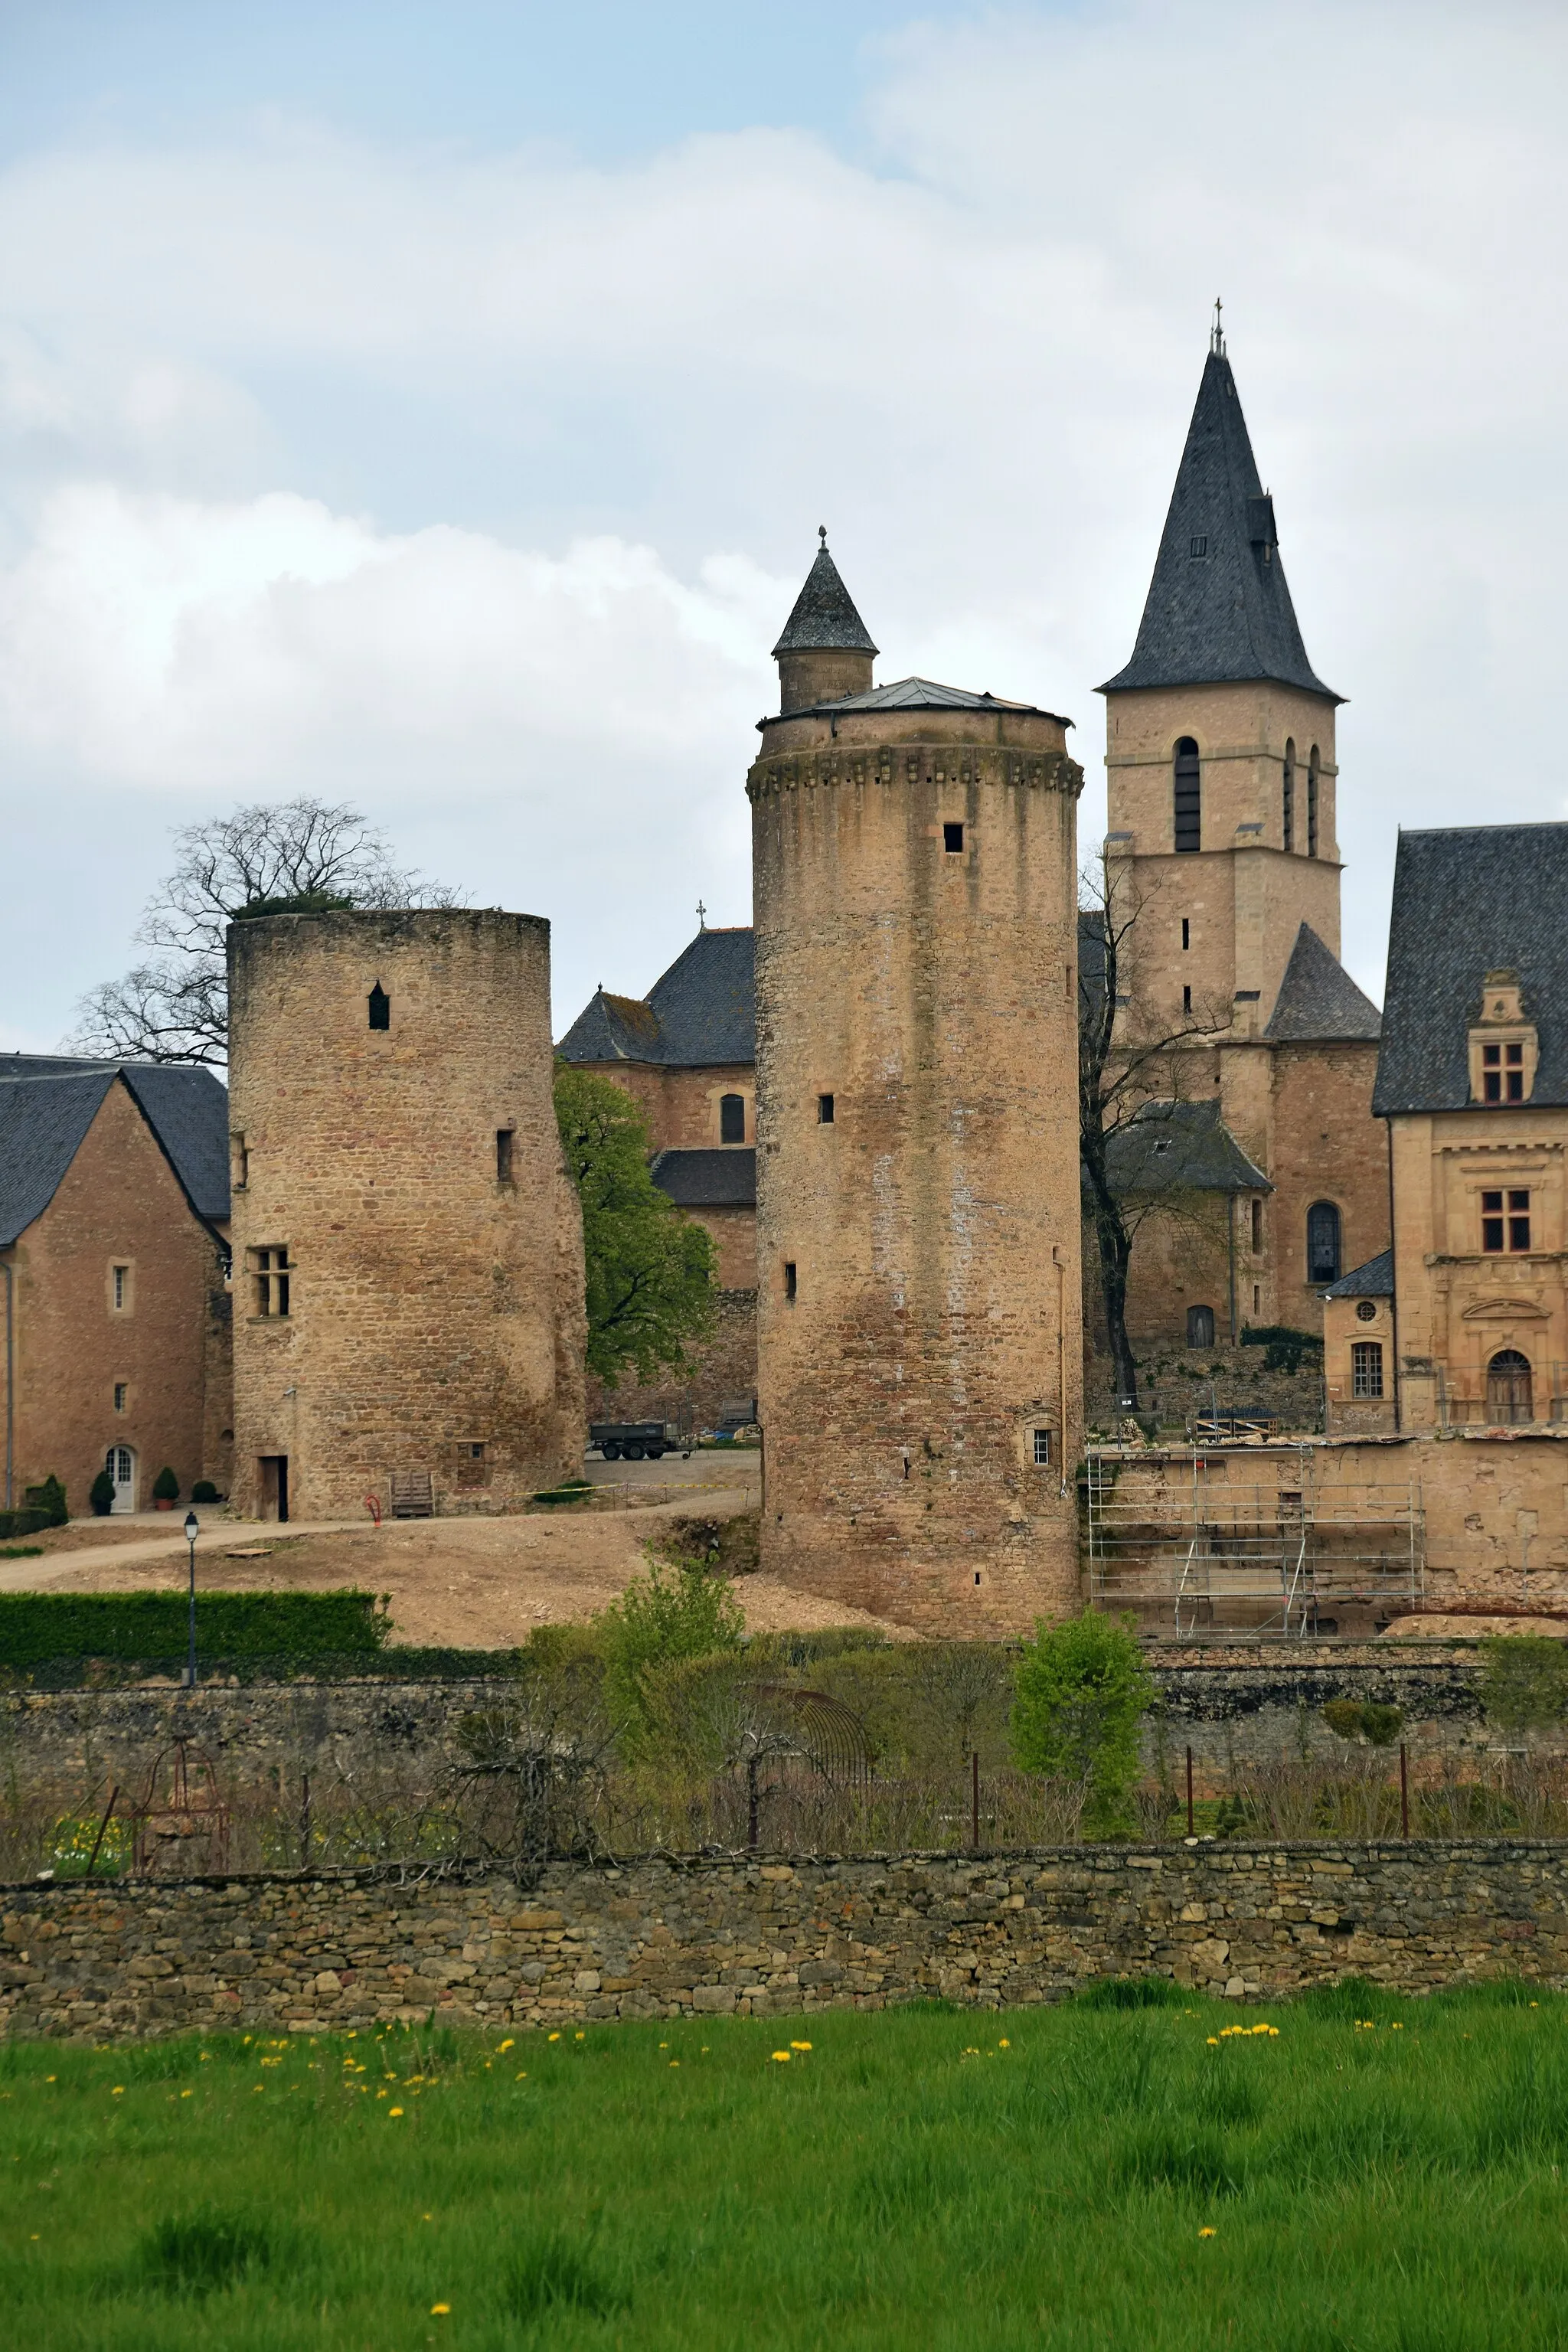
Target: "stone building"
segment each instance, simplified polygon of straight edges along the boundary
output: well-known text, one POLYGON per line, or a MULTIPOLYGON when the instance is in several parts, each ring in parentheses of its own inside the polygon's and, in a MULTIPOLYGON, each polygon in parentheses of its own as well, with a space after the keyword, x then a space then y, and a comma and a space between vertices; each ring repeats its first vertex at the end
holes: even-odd
POLYGON ((1121 941, 1124 1034, 1172 1039, 1176 1097, 1216 1101, 1224 1128, 1268 1181, 1246 1203, 1234 1263, 1186 1264, 1176 1248, 1153 1245, 1155 1220, 1134 1253, 1128 1326, 1135 1340, 1184 1342, 1191 1318, 1223 1332, 1236 1321, 1319 1328, 1322 1287, 1388 1242, 1387 1168, 1372 1107, 1379 1013, 1341 966, 1335 693, 1310 668, 1280 558, 1273 500, 1261 485, 1230 364, 1217 332, 1206 362, 1131 659, 1107 682, 1107 887, 1121 941))
POLYGON ((763 1561, 796 1585, 916 1624, 962 1631, 1016 1629, 1076 1605, 1077 1514, 1070 1480, 1082 1421, 1077 1067, 1076 806, 1082 773, 1066 752, 1065 720, 1043 709, 910 678, 876 689, 871 641, 824 543, 777 646, 782 698, 747 781, 753 826, 757 1002, 759 1396, 765 1444, 763 1561))
POLYGON ((584 1426, 584 1276, 580 1209, 563 1163, 552 1099, 548 924, 497 909, 282 915, 235 923, 229 931, 237 1500, 267 1517, 354 1517, 365 1510, 503 1511, 580 1465, 584 1426))
POLYGON ((167 1465, 185 1493, 203 1475, 227 1488, 231 1451, 226 1227, 229 1209, 226 1103, 222 1085, 206 1070, 10 1055, 0 1056, 0 1409, 5 1475, 2 1507, 19 1507, 24 1489, 54 1473, 63 1480, 73 1516, 87 1515, 90 1485, 107 1468, 115 1484, 114 1510, 151 1509, 153 1480, 167 1465))
POLYGON ((689 1412, 698 1426, 712 1426, 729 1405, 738 1411, 756 1391, 755 1034, 752 930, 748 927, 702 929, 642 1000, 598 990, 556 1048, 561 1058, 611 1078, 633 1095, 647 1119, 653 1149, 652 1179, 688 1216, 705 1226, 717 1246, 719 1297, 714 1338, 694 1355, 691 1370, 641 1383, 624 1379, 612 1392, 590 1381, 590 1413, 616 1418, 669 1418, 689 1412))
MULTIPOLYGON (((1387 1122, 1394 1214, 1391 1323, 1379 1371, 1385 1404, 1404 1430, 1559 1423, 1568 1391, 1568 1200, 1563 1184, 1568 1118, 1568 825, 1549 824, 1401 832, 1396 857, 1384 1019, 1373 1108, 1387 1122)), ((1330 1297, 1336 1326, 1348 1320, 1341 1297, 1330 1297)))

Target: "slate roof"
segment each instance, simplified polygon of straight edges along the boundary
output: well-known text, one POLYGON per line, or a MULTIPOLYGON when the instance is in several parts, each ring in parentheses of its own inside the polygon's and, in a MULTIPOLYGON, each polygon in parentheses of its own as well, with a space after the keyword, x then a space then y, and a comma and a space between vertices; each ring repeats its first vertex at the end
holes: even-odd
POLYGON ((679 1206, 689 1208, 730 1206, 753 1208, 756 1201, 755 1153, 752 1148, 733 1147, 727 1149, 669 1149, 658 1153, 651 1163, 652 1181, 679 1206))
POLYGON ((820 547, 773 652, 774 658, 786 652, 812 649, 878 652, 827 550, 824 530, 820 547))
POLYGON ((1512 969, 1519 974, 1524 1016, 1538 1028, 1540 1058, 1531 1098, 1533 1106, 1568 1107, 1568 823, 1401 831, 1397 846, 1382 1039, 1373 1106, 1374 1115, 1473 1108, 1469 1086, 1468 1033, 1480 1013, 1484 976, 1489 970, 1512 969))
MULTIPOLYGON (((1047 716, 1068 727, 1074 723, 1059 714, 1045 711, 1037 706, 946 686, 913 676, 858 694, 852 694, 807 708, 810 713, 838 716, 847 712, 873 712, 882 710, 952 709, 1047 716)), ((786 715, 793 719, 808 713, 794 710, 786 715)))
POLYGON ((1131 659, 1099 690, 1259 679, 1277 680, 1340 701, 1311 668, 1295 615, 1279 550, 1272 499, 1263 491, 1228 358, 1212 348, 1205 364, 1131 659))
POLYGON ((1270 1181, 1242 1150, 1221 1119, 1218 1099, 1201 1101, 1152 1101, 1143 1106, 1132 1122, 1107 1140, 1107 1171, 1112 1192, 1120 1197, 1178 1190, 1192 1190, 1234 1193, 1272 1191, 1270 1181))
POLYGON ((1381 1034, 1382 1016, 1319 936, 1303 921, 1299 930, 1264 1037, 1272 1042, 1376 1041, 1381 1034))
POLYGON ((72 1061, 61 1056, 0 1055, 0 1247, 8 1246, 48 1206, 113 1083, 122 1079, 147 1119, 197 1215, 209 1222, 223 1221, 229 1213, 227 1095, 212 1072, 197 1067, 72 1061))
POLYGON ((627 1061, 681 1067, 753 1064, 755 1057, 754 934, 750 926, 701 930, 641 1001, 598 991, 555 1050, 572 1063, 627 1061))
POLYGON ((1393 1250, 1386 1250, 1345 1275, 1320 1294, 1324 1298, 1391 1297, 1394 1295, 1393 1250))

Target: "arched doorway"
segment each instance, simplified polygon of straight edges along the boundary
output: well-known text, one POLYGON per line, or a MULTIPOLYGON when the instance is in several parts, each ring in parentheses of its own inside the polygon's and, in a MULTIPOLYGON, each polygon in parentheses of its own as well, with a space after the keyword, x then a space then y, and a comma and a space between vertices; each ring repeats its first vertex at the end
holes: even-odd
POLYGON ((1186 1314, 1186 1344, 1189 1349, 1205 1349, 1214 1348, 1215 1340, 1215 1318, 1213 1308, 1205 1304, 1188 1307, 1186 1314))
POLYGON ((1500 1424, 1528 1423, 1533 1418, 1531 1369, 1528 1359, 1520 1351, 1510 1349, 1499 1351, 1489 1362, 1487 1378, 1487 1417, 1489 1423, 1500 1424))
POLYGON ((135 1512, 136 1458, 134 1450, 128 1446, 116 1444, 108 1447, 104 1467, 115 1486, 111 1511, 116 1514, 127 1514, 135 1512))

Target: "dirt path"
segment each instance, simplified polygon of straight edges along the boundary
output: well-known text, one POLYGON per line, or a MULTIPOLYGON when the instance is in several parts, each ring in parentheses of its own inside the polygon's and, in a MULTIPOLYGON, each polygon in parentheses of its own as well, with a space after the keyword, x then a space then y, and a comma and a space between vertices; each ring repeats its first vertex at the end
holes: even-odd
MULTIPOLYGON (((389 1595, 396 1643, 461 1647, 501 1647, 522 1641, 537 1623, 581 1621, 607 1605, 646 1565, 644 1547, 672 1517, 733 1517, 755 1499, 744 1485, 689 1490, 676 1500, 570 1517, 539 1514, 500 1518, 458 1518, 319 1528, 234 1522, 205 1529, 197 1544, 197 1583, 226 1590, 326 1590, 351 1585, 389 1595)), ((145 1536, 137 1542, 128 1528, 122 1540, 91 1549, 46 1544, 44 1559, 0 1563, 0 1590, 132 1591, 184 1586, 187 1563, 184 1540, 145 1536)), ((795 1591, 774 1579, 752 1574, 737 1579, 734 1589, 751 1631, 804 1631, 852 1624, 910 1639, 907 1630, 795 1591)))

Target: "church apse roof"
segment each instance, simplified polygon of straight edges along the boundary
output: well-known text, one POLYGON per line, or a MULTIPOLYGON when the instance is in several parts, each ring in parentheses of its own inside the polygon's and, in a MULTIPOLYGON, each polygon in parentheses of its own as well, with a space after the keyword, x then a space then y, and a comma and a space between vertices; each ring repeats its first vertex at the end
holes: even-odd
POLYGON ((1037 706, 941 684, 912 676, 859 693, 851 694, 787 714, 792 718, 816 714, 839 716, 847 713, 931 709, 1045 716, 1066 727, 1074 722, 1037 706))
POLYGON ((1336 702, 1341 699, 1312 670, 1298 625, 1279 552, 1272 501, 1258 475, 1230 362, 1220 347, 1207 356, 1131 659, 1100 691, 1267 679, 1290 685, 1336 702))
POLYGON ((1183 1191, 1217 1192, 1222 1193, 1267 1192, 1274 1190, 1266 1174, 1249 1158, 1222 1121, 1218 1099, 1196 1101, 1154 1100, 1145 1103, 1127 1125, 1107 1139, 1106 1163, 1110 1190, 1120 1198, 1183 1191))
POLYGON ((1304 921, 1300 927, 1269 1022, 1263 1034, 1271 1043, 1360 1041, 1375 1042, 1381 1034, 1382 1016, 1320 937, 1304 921))

